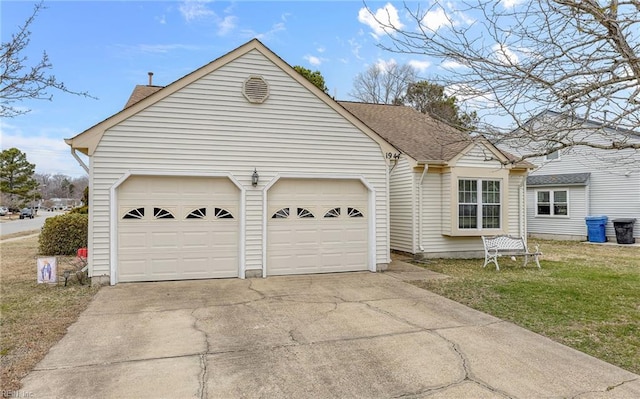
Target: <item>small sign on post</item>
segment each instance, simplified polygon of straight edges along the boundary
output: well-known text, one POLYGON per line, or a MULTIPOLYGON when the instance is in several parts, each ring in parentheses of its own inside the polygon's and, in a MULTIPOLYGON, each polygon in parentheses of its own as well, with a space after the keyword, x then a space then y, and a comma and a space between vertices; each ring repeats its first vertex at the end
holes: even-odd
POLYGON ((48 283, 53 284, 57 283, 57 257, 42 257, 37 259, 37 283, 48 283))

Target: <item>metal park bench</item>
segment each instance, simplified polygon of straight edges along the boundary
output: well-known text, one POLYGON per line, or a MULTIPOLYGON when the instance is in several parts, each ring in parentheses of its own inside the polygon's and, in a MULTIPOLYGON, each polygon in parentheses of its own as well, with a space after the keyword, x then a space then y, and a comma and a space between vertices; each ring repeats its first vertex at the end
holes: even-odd
POLYGON ((524 256, 524 262, 523 267, 527 265, 530 257, 534 259, 536 264, 539 269, 541 268, 539 262, 538 257, 543 254, 539 250, 539 248, 536 244, 535 251, 529 251, 529 250, 523 237, 515 237, 506 235, 490 236, 482 236, 484 246, 485 258, 483 268, 487 266, 490 262, 496 264, 496 270, 500 270, 497 258, 504 255, 513 257, 518 256, 524 256))

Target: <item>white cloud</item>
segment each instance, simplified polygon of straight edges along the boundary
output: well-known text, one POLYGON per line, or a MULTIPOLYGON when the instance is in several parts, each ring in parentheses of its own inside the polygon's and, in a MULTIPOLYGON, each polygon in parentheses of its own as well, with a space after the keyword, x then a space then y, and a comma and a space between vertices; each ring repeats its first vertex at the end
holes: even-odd
POLYGON ((388 71, 391 66, 396 65, 397 65, 397 61, 392 58, 388 60, 378 59, 379 60, 375 63, 381 71, 386 72, 388 71))
POLYGON ((317 66, 322 64, 323 59, 320 58, 315 56, 309 55, 305 55, 303 58, 308 61, 311 65, 317 66))
POLYGON ((359 60, 363 60, 364 59, 360 54, 360 50, 362 46, 357 40, 353 39, 349 39, 348 42, 351 48, 351 51, 354 56, 359 60))
POLYGON ((236 26, 237 17, 233 16, 226 16, 225 18, 218 22, 218 35, 223 36, 227 34, 233 30, 236 26))
POLYGON ((214 16, 216 15, 214 11, 207 8, 206 5, 210 1, 202 0, 187 0, 179 5, 179 10, 185 20, 188 22, 199 19, 214 16))
POLYGON ((440 66, 445 69, 456 69, 465 68, 465 65, 456 61, 449 60, 441 63, 440 66))
POLYGON ((411 60, 408 63, 409 65, 421 73, 423 73, 431 66, 431 62, 427 61, 411 60))
MULTIPOLYGON (((75 134, 69 129, 61 129, 53 133, 56 137, 51 137, 42 133, 37 136, 26 136, 18 129, 3 122, 0 126, 0 134, 2 137, 2 150, 15 147, 26 154, 28 162, 35 164, 37 173, 56 174, 58 173, 73 177, 78 177, 86 174, 71 154, 69 146, 64 142, 63 137, 70 137, 75 134)), ((83 160, 88 166, 88 161, 85 156, 83 160)))
POLYGON ((268 40, 271 38, 278 32, 286 30, 286 28, 284 22, 280 22, 273 25, 272 25, 271 29, 263 33, 256 33, 255 36, 257 38, 264 41, 268 40))
POLYGON ((322 47, 318 47, 317 50, 319 53, 323 53, 327 50, 325 48, 321 46, 322 47))
POLYGON ((441 8, 437 8, 427 12, 421 21, 421 25, 426 26, 429 30, 435 31, 444 26, 451 26, 451 21, 449 17, 445 11, 441 8))
MULTIPOLYGON (((224 36, 231 32, 236 26, 237 17, 232 15, 228 15, 222 18, 213 10, 207 7, 209 0, 187 0, 179 5, 179 10, 186 22, 189 23, 198 20, 204 19, 213 21, 217 27, 217 34, 220 36, 224 36)), ((229 13, 233 10, 229 7, 224 10, 225 13, 229 13)))
POLYGON ((501 3, 504 8, 512 8, 523 3, 525 1, 523 0, 501 0, 501 3))
POLYGON ((400 20, 397 9, 390 3, 388 3, 383 7, 378 9, 372 14, 368 8, 364 7, 359 10, 358 17, 358 21, 370 27, 374 31, 370 34, 376 39, 387 33, 391 33, 391 29, 387 26, 392 26, 397 29, 400 29, 404 27, 400 20))

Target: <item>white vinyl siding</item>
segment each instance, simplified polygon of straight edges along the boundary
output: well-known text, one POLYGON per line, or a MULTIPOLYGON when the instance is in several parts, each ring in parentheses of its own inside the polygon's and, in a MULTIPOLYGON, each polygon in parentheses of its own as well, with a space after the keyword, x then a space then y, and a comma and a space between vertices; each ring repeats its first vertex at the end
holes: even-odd
POLYGON ((521 237, 524 236, 526 239, 526 233, 525 229, 526 217, 525 209, 526 206, 525 175, 517 175, 512 173, 509 177, 509 185, 508 190, 509 200, 508 215, 509 215, 507 223, 508 229, 508 234, 521 237))
POLYGON ((570 202, 569 209, 569 215, 566 217, 542 216, 536 215, 536 203, 535 199, 538 191, 543 190, 538 188, 529 188, 527 197, 528 205, 528 217, 527 221, 528 225, 528 233, 533 234, 546 234, 556 236, 562 236, 560 235, 586 237, 587 232, 585 218, 587 216, 587 204, 588 202, 586 186, 574 186, 565 188, 570 202))
MULTIPOLYGON (((528 221, 529 233, 582 236, 586 238, 586 225, 584 217, 604 215, 608 217, 606 236, 614 240, 615 232, 611 220, 618 218, 637 218, 640 222, 640 170, 637 166, 640 162, 640 151, 628 150, 618 151, 597 149, 579 146, 560 150, 558 159, 546 160, 542 157, 529 160, 539 166, 531 175, 546 175, 576 173, 591 173, 587 186, 572 186, 534 187, 538 189, 569 190, 569 219, 552 221, 547 218, 537 217, 531 205, 535 203, 535 190, 530 186, 527 192, 529 206, 528 221)), ((598 144, 610 145, 613 140, 640 143, 640 138, 631 135, 617 136, 613 129, 605 129, 606 135, 599 135, 596 131, 576 132, 575 140, 579 141, 588 134, 588 141, 598 144)), ((633 236, 640 239, 640 229, 636 223, 633 236)), ((557 116, 551 115, 548 119, 552 123, 557 116)))
MULTIPOLYGON (((422 234, 418 231, 419 227, 417 222, 415 228, 415 236, 419 241, 415 252, 421 252, 427 257, 457 257, 478 256, 484 248, 480 236, 451 236, 442 233, 452 224, 451 204, 444 193, 450 192, 452 173, 441 173, 436 169, 430 169, 423 182, 422 234)), ((508 204, 502 204, 508 208, 507 219, 503 221, 508 227, 508 234, 523 235, 525 219, 525 196, 523 183, 524 175, 511 175, 508 180, 508 187, 500 188, 507 191, 508 204)), ((415 186, 419 184, 421 173, 413 173, 415 186)), ((416 187, 416 204, 418 204, 418 196, 416 187)), ((487 176, 492 176, 490 171, 487 176)), ((502 186, 507 183, 503 181, 502 186)))
MULTIPOLYGON (((546 175, 590 172, 590 177, 586 186, 574 186, 530 187, 527 191, 529 207, 528 218, 529 233, 577 236, 586 237, 586 227, 585 216, 606 215, 609 221, 606 227, 606 235, 612 240, 615 235, 612 220, 618 218, 637 218, 640 222, 640 171, 633 167, 632 160, 627 158, 624 162, 604 161, 607 157, 614 158, 613 152, 608 156, 605 150, 600 151, 600 157, 586 156, 582 150, 577 149, 561 154, 560 159, 549 162, 540 163, 541 167, 535 170, 531 175, 546 175), (548 217, 536 216, 535 209, 535 202, 536 190, 568 190, 569 204, 569 219, 553 221, 548 217)), ((634 232, 634 236, 640 239, 640 230, 637 223, 634 232)), ((635 156, 636 165, 640 160, 640 151, 635 156)))
POLYGON ((416 196, 414 191, 413 174, 407 158, 402 156, 391 173, 390 178, 390 249, 412 253, 415 253, 414 242, 414 224, 418 222, 414 220, 415 204, 416 196))
POLYGON ((130 170, 151 171, 161 175, 165 172, 187 175, 194 174, 229 173, 246 188, 246 221, 245 264, 247 270, 262 268, 262 223, 263 187, 279 173, 338 175, 346 174, 362 176, 376 189, 376 263, 388 263, 386 169, 379 145, 285 73, 257 50, 253 50, 152 105, 110 129, 104 135, 92 158, 93 199, 91 240, 93 244, 92 275, 109 274, 109 187, 130 170), (250 104, 242 94, 242 85, 249 75, 261 75, 269 85, 269 98, 262 104, 250 104), (255 167, 261 179, 256 188, 251 187, 251 177, 255 167))

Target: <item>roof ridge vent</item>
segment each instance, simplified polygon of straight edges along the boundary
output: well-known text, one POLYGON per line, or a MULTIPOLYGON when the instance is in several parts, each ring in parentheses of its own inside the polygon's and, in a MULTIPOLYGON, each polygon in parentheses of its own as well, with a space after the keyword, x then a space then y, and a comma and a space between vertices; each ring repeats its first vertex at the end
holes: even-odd
POLYGON ((269 94, 269 86, 262 76, 256 75, 251 75, 244 81, 242 93, 249 102, 254 103, 262 103, 268 98, 269 94))

